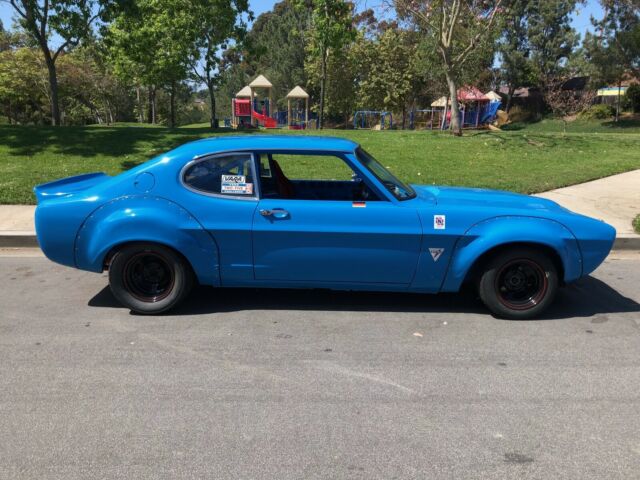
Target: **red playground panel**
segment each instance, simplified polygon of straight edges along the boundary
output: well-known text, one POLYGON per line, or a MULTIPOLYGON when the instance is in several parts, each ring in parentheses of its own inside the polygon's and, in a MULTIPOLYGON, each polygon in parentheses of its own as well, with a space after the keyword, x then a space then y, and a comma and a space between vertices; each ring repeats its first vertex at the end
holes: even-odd
POLYGON ((235 116, 251 116, 251 111, 250 100, 239 99, 235 99, 235 116))

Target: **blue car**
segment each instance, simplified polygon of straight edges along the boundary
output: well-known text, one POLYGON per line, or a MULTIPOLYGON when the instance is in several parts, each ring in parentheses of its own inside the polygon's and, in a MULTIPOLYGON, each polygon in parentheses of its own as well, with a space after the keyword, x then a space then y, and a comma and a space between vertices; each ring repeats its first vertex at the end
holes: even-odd
POLYGON ((350 140, 324 137, 247 135, 240 137, 216 137, 186 144, 117 176, 95 173, 76 176, 37 186, 36 230, 40 246, 48 258, 61 264, 98 273, 108 270, 110 286, 116 299, 133 311, 149 315, 167 311, 184 299, 195 283, 219 287, 315 288, 426 293, 455 292, 467 283, 475 286, 487 308, 496 316, 523 320, 540 315, 552 302, 559 286, 589 274, 603 262, 613 245, 616 230, 608 224, 572 212, 549 200, 507 192, 453 187, 406 185, 360 146, 350 140))

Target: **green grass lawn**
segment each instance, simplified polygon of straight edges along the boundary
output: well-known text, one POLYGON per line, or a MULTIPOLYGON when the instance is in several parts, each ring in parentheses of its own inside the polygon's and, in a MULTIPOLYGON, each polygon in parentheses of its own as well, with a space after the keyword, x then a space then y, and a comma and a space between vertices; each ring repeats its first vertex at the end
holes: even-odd
MULTIPOLYGON (((582 182, 634 169, 640 168, 640 127, 630 126, 620 127, 584 122, 577 131, 570 130, 563 136, 561 121, 548 123, 542 122, 502 132, 466 132, 463 138, 455 138, 446 133, 425 131, 326 130, 312 134, 331 135, 350 138, 358 142, 400 178, 412 183, 475 186, 511 190, 526 193, 534 193, 582 182)), ((0 125, 0 204, 34 203, 32 189, 34 185, 58 178, 86 172, 99 171, 116 174, 139 164, 156 155, 188 141, 215 135, 226 135, 236 133, 227 131, 211 132, 207 126, 192 126, 175 129, 128 126, 102 127, 33 127, 0 125)), ((277 133, 307 134, 282 131, 272 131, 277 133)))
MULTIPOLYGON (((617 123, 611 120, 607 121, 593 121, 578 119, 571 122, 567 122, 566 130, 567 134, 582 133, 607 134, 615 133, 622 134, 626 134, 633 133, 640 134, 640 119, 622 118, 617 123)), ((504 129, 508 131, 522 131, 526 130, 529 133, 563 133, 563 120, 547 118, 537 122, 531 123, 515 123, 505 126, 504 129)))

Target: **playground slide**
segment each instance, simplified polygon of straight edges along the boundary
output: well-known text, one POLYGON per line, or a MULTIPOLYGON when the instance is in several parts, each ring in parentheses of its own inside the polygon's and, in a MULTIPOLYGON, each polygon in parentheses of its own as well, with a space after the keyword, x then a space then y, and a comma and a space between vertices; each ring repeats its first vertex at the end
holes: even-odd
POLYGON ((266 115, 260 114, 254 110, 253 109, 252 114, 254 118, 258 119, 258 121, 262 123, 265 128, 275 128, 277 127, 277 123, 276 119, 271 118, 266 115))

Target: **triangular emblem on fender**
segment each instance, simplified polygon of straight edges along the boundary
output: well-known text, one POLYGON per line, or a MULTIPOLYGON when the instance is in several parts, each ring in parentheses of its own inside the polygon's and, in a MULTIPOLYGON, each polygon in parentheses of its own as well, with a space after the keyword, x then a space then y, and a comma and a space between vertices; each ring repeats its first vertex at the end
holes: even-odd
POLYGON ((437 262, 439 258, 440 258, 444 251, 444 248, 429 248, 429 251, 435 263, 436 262, 437 262))

